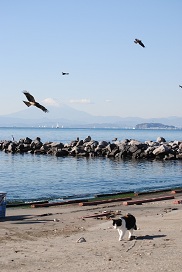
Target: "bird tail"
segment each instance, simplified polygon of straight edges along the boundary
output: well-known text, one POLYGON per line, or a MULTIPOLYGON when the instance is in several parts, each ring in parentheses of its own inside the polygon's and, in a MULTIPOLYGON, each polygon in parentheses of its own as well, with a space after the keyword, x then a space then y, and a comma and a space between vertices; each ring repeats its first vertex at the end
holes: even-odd
POLYGON ((31 103, 26 101, 23 101, 28 107, 31 106, 31 103))

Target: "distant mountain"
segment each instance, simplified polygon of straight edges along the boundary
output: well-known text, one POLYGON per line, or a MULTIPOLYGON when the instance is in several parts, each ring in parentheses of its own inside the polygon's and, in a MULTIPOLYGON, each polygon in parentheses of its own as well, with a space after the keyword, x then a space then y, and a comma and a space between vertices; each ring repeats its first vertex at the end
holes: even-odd
POLYGON ((137 117, 127 117, 123 118, 118 116, 95 116, 82 111, 77 110, 64 104, 59 105, 61 106, 49 106, 49 113, 45 113, 38 109, 34 107, 27 108, 24 110, 14 113, 6 115, 0 115, 0 127, 14 126, 25 127, 30 127, 32 126, 37 127, 41 126, 54 127, 58 124, 65 127, 105 127, 128 128, 132 128, 141 123, 161 123, 168 126, 174 126, 182 129, 182 117, 155 118, 148 119, 137 117))

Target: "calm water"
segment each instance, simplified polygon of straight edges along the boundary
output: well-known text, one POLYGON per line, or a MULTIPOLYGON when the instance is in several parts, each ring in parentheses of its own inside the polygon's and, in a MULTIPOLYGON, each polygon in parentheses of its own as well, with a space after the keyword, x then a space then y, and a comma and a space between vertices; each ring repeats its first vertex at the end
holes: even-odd
MULTIPOLYGON (((182 187, 182 161, 145 161, 123 160, 104 158, 79 158, 71 157, 59 158, 52 156, 36 155, 26 154, 22 155, 18 154, 7 154, 0 151, 0 191, 7 192, 7 200, 39 200, 44 199, 59 200, 65 198, 91 197, 95 194, 120 192, 123 191, 140 191, 182 187)), ((43 142, 50 141, 62 142, 63 143, 69 142, 77 138, 84 139, 89 135, 95 140, 103 140, 112 141, 116 136, 119 140, 128 139, 135 139, 143 142, 146 140, 155 140, 160 136, 164 137, 167 141, 182 140, 182 130, 132 130, 110 129, 75 129, 19 128, 0 128, 0 140, 11 140, 11 134, 16 140, 27 137, 34 139, 39 136, 43 142)))

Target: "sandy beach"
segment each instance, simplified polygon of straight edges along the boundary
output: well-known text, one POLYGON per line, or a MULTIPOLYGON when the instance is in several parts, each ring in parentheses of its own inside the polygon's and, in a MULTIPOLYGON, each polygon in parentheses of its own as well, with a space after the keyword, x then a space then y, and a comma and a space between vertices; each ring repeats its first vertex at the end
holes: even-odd
MULTIPOLYGON (((67 271, 71 272, 100 271, 154 271, 181 271, 182 245, 181 241, 182 231, 182 204, 175 204, 174 201, 182 199, 182 194, 176 194, 174 199, 144 203, 141 205, 132 205, 124 206, 122 202, 112 203, 108 203, 92 206, 80 206, 76 204, 61 206, 34 208, 7 208, 5 219, 0 219, 0 268, 2 272, 9 271, 24 271, 28 272, 39 271, 67 271), (131 213, 136 217, 138 229, 135 232, 135 239, 131 241, 127 240, 128 233, 125 235, 123 240, 119 242, 118 232, 112 228, 112 216, 117 218, 127 213, 131 213), (103 214, 105 211, 107 216, 94 217, 92 216, 103 214), (84 242, 78 242, 81 237, 84 237, 84 242)), ((142 200, 147 196, 141 196, 142 200)))

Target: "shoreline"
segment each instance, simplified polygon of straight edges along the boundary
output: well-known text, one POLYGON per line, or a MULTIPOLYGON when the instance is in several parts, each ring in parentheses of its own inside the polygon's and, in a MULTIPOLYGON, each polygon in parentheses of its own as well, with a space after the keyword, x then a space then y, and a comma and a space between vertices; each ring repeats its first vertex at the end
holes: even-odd
POLYGON ((120 192, 112 193, 104 194, 106 193, 101 194, 97 194, 91 197, 81 198, 82 197, 75 198, 77 197, 72 198, 70 197, 63 198, 59 201, 54 201, 53 199, 49 200, 49 199, 42 200, 24 201, 10 200, 6 200, 6 207, 8 208, 13 207, 30 206, 36 204, 47 204, 47 206, 52 203, 55 205, 61 203, 66 205, 67 204, 72 204, 81 202, 85 202, 89 201, 89 202, 98 200, 107 199, 117 198, 124 197, 133 197, 141 195, 151 195, 156 194, 169 193, 173 191, 181 191, 182 189, 182 187, 171 187, 171 188, 155 190, 147 191, 136 192, 132 191, 120 192))
MULTIPOLYGON (((4 220, 0 220, 1 229, 0 234, 0 250, 4 253, 0 255, 1 267, 1 272, 18 271, 28 272, 41 271, 86 272, 103 271, 108 272, 112 271, 116 272, 123 271, 152 271, 156 272, 161 271, 181 271, 181 261, 182 247, 180 238, 182 231, 182 206, 179 201, 182 200, 182 191, 173 195, 176 199, 171 199, 126 206, 121 202, 106 203, 93 206, 81 206, 77 203, 63 206, 58 206, 34 208, 20 207, 7 209, 7 214, 4 220), (117 218, 129 212, 136 217, 138 229, 133 234, 137 237, 131 241, 127 241, 127 233, 122 241, 118 242, 118 232, 112 228, 112 220, 113 216, 117 218), (86 242, 78 242, 82 236, 86 242)), ((154 198, 159 196, 158 193, 147 195, 137 195, 136 199, 154 198)), ((166 192, 161 193, 165 196, 166 192)))

